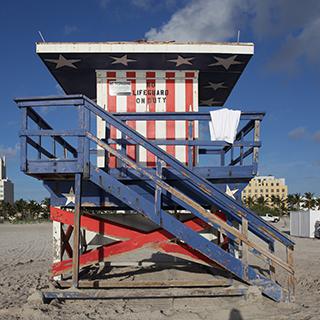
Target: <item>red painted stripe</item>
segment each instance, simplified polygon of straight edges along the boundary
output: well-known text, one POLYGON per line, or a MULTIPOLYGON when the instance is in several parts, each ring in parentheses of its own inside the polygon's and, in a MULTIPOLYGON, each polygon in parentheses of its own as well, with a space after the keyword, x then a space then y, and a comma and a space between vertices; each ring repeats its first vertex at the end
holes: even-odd
MULTIPOLYGON (((110 112, 116 112, 116 96, 110 96, 109 94, 109 90, 110 82, 115 81, 116 79, 116 72, 107 72, 107 110, 110 112)), ((116 166, 116 157, 112 155, 109 155, 109 167, 111 168, 115 168, 116 166)), ((110 138, 115 139, 116 139, 116 128, 111 126, 110 131, 110 138)), ((112 148, 116 149, 116 144, 113 144, 109 146, 113 147, 112 148)))
MULTIPOLYGON (((127 97, 127 112, 136 112, 136 98, 133 94, 133 93, 136 89, 136 73, 134 72, 127 72, 126 74, 128 82, 129 81, 131 81, 131 89, 132 95, 127 97)), ((136 159, 136 146, 134 145, 128 145, 126 149, 127 149, 127 153, 128 157, 135 161, 136 159)), ((136 129, 136 121, 128 121, 127 123, 131 128, 136 129)))
MULTIPOLYGON (((192 112, 193 110, 193 79, 186 79, 185 82, 185 111, 188 112, 192 112)), ((186 163, 188 164, 189 161, 193 161, 192 160, 188 158, 188 146, 186 146, 186 163)), ((188 138, 188 134, 189 128, 188 129, 189 123, 190 122, 186 121, 186 138, 188 138)), ((187 75, 189 73, 186 73, 186 77, 187 75)), ((193 134, 192 139, 194 136, 193 134)))
MULTIPOLYGON (((155 234, 156 231, 161 233, 163 231, 161 228, 157 228, 148 232, 141 231, 136 229, 132 227, 122 225, 118 223, 96 216, 82 215, 80 220, 80 224, 81 228, 94 232, 105 235, 123 239, 124 240, 132 239, 138 237, 149 234, 155 234)), ((50 220, 58 222, 71 226, 73 226, 74 222, 74 216, 73 212, 68 211, 54 207, 50 207, 50 220)), ((198 218, 193 218, 183 223, 185 223, 188 226, 193 228, 201 227, 201 229, 208 228, 209 226, 198 218)))
POLYGON ((135 78, 136 77, 136 73, 134 72, 127 72, 126 74, 127 78, 135 78))
MULTIPOLYGON (((144 234, 122 225, 100 220, 95 217, 91 217, 81 216, 81 227, 91 231, 95 231, 107 235, 117 237, 120 235, 132 238, 122 242, 118 242, 95 249, 85 253, 80 256, 80 266, 82 267, 97 263, 113 256, 132 251, 147 245, 157 246, 167 252, 172 252, 186 255, 194 259, 204 260, 208 259, 198 255, 194 250, 183 244, 181 248, 174 247, 178 245, 167 243, 172 237, 172 235, 161 228, 148 233, 144 234)), ((55 221, 72 225, 73 223, 73 213, 56 208, 51 207, 51 218, 55 221)), ((72 266, 72 259, 68 259, 54 264, 52 266, 52 274, 57 275, 65 273, 71 270, 72 266)), ((195 217, 191 220, 184 222, 185 225, 195 231, 200 231, 209 226, 195 217)))
POLYGON ((116 72, 107 72, 107 78, 116 78, 116 72))
POLYGON ((154 72, 146 72, 146 77, 149 78, 155 78, 156 77, 156 73, 154 72))
MULTIPOLYGON (((169 112, 175 112, 175 81, 174 77, 175 73, 173 72, 166 72, 166 90, 168 90, 168 94, 166 98, 166 111, 169 112)), ((174 140, 175 138, 175 121, 166 121, 166 139, 169 140, 174 140)), ((169 146, 169 144, 166 148, 166 151, 173 156, 175 156, 175 146, 173 145, 169 146)))
POLYGON ((189 77, 194 78, 194 72, 186 72, 186 78, 191 78, 189 77))
MULTIPOLYGON (((150 112, 155 112, 156 110, 156 98, 155 93, 156 85, 156 81, 155 79, 151 79, 148 77, 155 77, 155 72, 147 72, 146 86, 147 92, 147 106, 150 108, 146 109, 150 112)), ((146 126, 147 139, 152 140, 156 139, 155 138, 155 122, 154 120, 151 120, 147 121, 146 126)), ((154 167, 155 165, 155 155, 148 151, 147 152, 147 166, 150 167, 154 167)))

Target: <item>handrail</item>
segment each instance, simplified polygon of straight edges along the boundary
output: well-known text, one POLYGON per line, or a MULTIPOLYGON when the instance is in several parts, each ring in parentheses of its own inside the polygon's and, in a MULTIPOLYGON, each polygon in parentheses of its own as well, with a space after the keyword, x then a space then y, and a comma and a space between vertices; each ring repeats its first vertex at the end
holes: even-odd
POLYGON ((208 219, 212 224, 217 225, 225 232, 228 232, 234 236, 238 239, 246 243, 250 247, 255 249, 267 258, 271 259, 275 263, 283 268, 290 273, 294 275, 294 271, 290 265, 268 251, 258 244, 250 240, 246 237, 239 231, 222 220, 214 215, 208 213, 203 207, 181 192, 168 184, 161 179, 155 174, 149 171, 147 171, 142 167, 127 157, 126 155, 122 154, 105 143, 91 133, 87 132, 86 136, 91 140, 107 151, 118 158, 123 162, 130 167, 135 169, 136 171, 152 180, 158 187, 165 190, 174 196, 180 199, 185 205, 186 210, 191 206, 194 210, 198 212, 204 217, 208 219))
POLYGON ((249 229, 261 232, 281 242, 287 246, 292 246, 293 242, 275 228, 266 223, 264 220, 257 216, 250 210, 242 206, 235 200, 227 196, 204 178, 195 175, 190 168, 188 168, 182 164, 173 157, 165 152, 159 147, 128 126, 121 120, 117 117, 107 112, 85 96, 79 95, 59 97, 58 101, 51 101, 55 98, 29 98, 27 101, 23 99, 17 99, 16 102, 21 107, 34 106, 34 101, 39 106, 44 104, 48 106, 53 105, 59 105, 60 101, 69 105, 82 105, 104 120, 112 126, 121 131, 124 136, 127 136, 167 163, 170 166, 169 171, 173 169, 177 171, 178 175, 182 175, 190 180, 184 180, 193 190, 199 193, 211 203, 214 198, 214 204, 227 213, 232 215, 234 219, 241 223, 241 217, 246 217, 249 222, 249 229))
POLYGON ((136 131, 125 124, 121 120, 107 112, 88 98, 84 97, 86 107, 114 127, 119 130, 125 135, 130 137, 143 147, 154 154, 159 158, 164 161, 172 168, 178 171, 178 172, 192 181, 193 182, 188 185, 194 188, 199 192, 210 197, 214 197, 217 204, 221 209, 229 213, 237 212, 238 218, 243 216, 247 218, 249 222, 249 226, 253 224, 261 231, 278 240, 287 246, 291 246, 295 243, 275 228, 268 224, 249 209, 241 206, 237 201, 227 196, 208 181, 206 179, 196 175, 188 168, 178 161, 172 156, 164 151, 153 143, 149 141, 136 131), (223 202, 216 197, 217 195, 223 198, 223 202))
MULTIPOLYGON (((53 130, 53 128, 36 112, 29 106, 27 109, 27 117, 28 117, 34 121, 41 129, 48 130, 53 130)), ((65 148, 75 157, 77 157, 77 150, 70 144, 64 139, 60 136, 54 136, 53 139, 58 143, 65 148)))

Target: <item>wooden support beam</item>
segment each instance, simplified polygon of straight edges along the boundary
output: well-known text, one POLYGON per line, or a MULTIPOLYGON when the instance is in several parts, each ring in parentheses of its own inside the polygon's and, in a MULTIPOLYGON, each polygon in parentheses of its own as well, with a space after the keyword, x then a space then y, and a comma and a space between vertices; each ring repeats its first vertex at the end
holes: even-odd
MULTIPOLYGON (((145 176, 150 178, 155 184, 168 192, 194 210, 193 212, 198 212, 201 216, 206 218, 211 223, 220 227, 225 231, 231 234, 237 238, 241 241, 245 242, 248 246, 255 249, 267 258, 271 259, 273 261, 284 269, 290 273, 294 273, 294 271, 288 264, 278 257, 271 253, 261 245, 246 238, 242 234, 239 230, 221 220, 210 213, 198 203, 191 199, 183 193, 168 184, 143 168, 138 166, 135 162, 128 158, 123 156, 116 150, 112 148, 107 144, 97 138, 92 134, 88 131, 87 137, 106 150, 116 157, 119 158, 130 167, 134 169, 138 172, 145 176)), ((231 152, 232 154, 233 149, 232 147, 231 152)))
POLYGON ((95 290, 91 289, 86 291, 82 290, 72 291, 68 290, 52 291, 43 291, 43 297, 45 301, 49 301, 53 299, 67 299, 76 300, 83 299, 87 300, 90 299, 94 300, 101 299, 150 299, 170 298, 215 297, 238 296, 244 296, 247 292, 247 287, 238 287, 216 288, 158 288, 154 289, 150 288, 146 289, 138 289, 132 290, 131 288, 127 289, 122 289, 118 288, 114 290, 95 290))
MULTIPOLYGON (((162 206, 162 189, 158 186, 156 184, 155 191, 155 211, 156 215, 158 215, 160 219, 160 227, 162 224, 161 210, 162 206)), ((165 164, 162 160, 158 159, 157 158, 156 169, 156 174, 161 180, 162 176, 162 171, 165 164)))
MULTIPOLYGON (((52 227, 53 237, 53 244, 52 242, 53 250, 53 264, 57 263, 61 263, 63 254, 62 253, 62 235, 61 237, 62 231, 62 223, 57 221, 53 221, 52 227)), ((61 276, 59 275, 54 277, 54 280, 61 280, 61 276)), ((50 209, 50 211, 54 209, 52 206, 50 209)))
MULTIPOLYGON (((295 300, 295 282, 296 282, 294 274, 288 274, 288 280, 287 278, 288 286, 288 298, 289 302, 294 302, 295 300)), ((294 247, 293 246, 291 247, 287 247, 286 250, 287 261, 288 265, 290 265, 293 270, 294 268, 294 259, 293 255, 294 251, 294 247)))
MULTIPOLYGON (((248 279, 248 246, 245 241, 242 241, 242 262, 244 266, 244 278, 247 279, 248 279)), ((243 217, 242 218, 242 225, 241 229, 244 239, 248 239, 248 220, 243 217)))
MULTIPOLYGON (((254 123, 254 142, 259 142, 260 140, 260 120, 255 120, 254 123)), ((254 147, 253 154, 253 161, 254 163, 258 163, 259 157, 259 147, 254 147)))
MULTIPOLYGON (((193 280, 181 280, 143 281, 125 281, 103 280, 79 280, 79 288, 109 288, 107 289, 116 288, 172 288, 177 287, 186 288, 199 287, 197 288, 206 287, 227 287, 232 285, 232 279, 221 277, 216 277, 218 278, 209 279, 205 281, 193 280)), ((64 281, 56 281, 57 285, 61 288, 68 288, 72 287, 72 282, 66 280, 64 281)))
POLYGON ((72 271, 72 279, 73 285, 76 289, 78 287, 79 273, 79 267, 80 245, 80 229, 81 207, 81 185, 82 175, 80 174, 76 174, 75 177, 75 213, 74 215, 73 246, 72 271))
POLYGON ((69 225, 67 228, 66 232, 65 233, 62 229, 61 232, 61 238, 62 242, 61 251, 62 258, 64 253, 65 251, 70 259, 71 257, 72 259, 73 253, 71 246, 69 242, 71 235, 73 231, 73 226, 69 225))

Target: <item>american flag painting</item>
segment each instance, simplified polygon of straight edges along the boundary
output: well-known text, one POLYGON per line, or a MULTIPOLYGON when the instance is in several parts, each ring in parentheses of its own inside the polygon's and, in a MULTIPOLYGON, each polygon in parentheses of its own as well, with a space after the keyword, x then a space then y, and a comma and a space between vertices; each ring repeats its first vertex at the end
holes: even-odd
MULTIPOLYGON (((110 112, 187 112, 198 111, 198 72, 196 71, 125 71, 97 71, 97 104, 110 112)), ((167 121, 163 120, 157 121, 150 120, 146 121, 128 121, 127 124, 136 130, 141 134, 151 140, 158 139, 174 140, 179 139, 187 139, 188 135, 188 128, 187 121, 167 121)), ((132 145, 128 145, 126 149, 127 154, 129 157, 145 166, 154 167, 156 161, 155 156, 143 148, 132 145)), ((185 164, 189 163, 187 146, 166 145, 168 146, 160 146, 169 153, 185 164)), ((105 138, 106 134, 105 124, 99 117, 97 120, 97 134, 99 138, 105 138)), ((98 166, 103 167, 106 165, 104 151, 98 148, 98 166)), ((120 133, 114 128, 110 128, 110 135, 111 139, 121 139, 120 133)), ((110 156, 108 166, 113 169, 118 166, 115 157, 110 156)), ((193 138, 198 137, 198 127, 195 121, 194 126, 193 138)), ((195 162, 196 157, 195 152, 193 152, 193 158, 189 160, 195 162)), ((112 146, 118 148, 120 146, 112 146)))

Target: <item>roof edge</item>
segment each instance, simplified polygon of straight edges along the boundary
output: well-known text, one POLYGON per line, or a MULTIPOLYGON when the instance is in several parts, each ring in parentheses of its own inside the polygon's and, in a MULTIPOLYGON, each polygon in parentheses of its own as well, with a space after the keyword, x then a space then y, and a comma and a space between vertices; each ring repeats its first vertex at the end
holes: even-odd
POLYGON ((131 42, 36 42, 36 50, 37 54, 48 53, 119 53, 123 52, 128 53, 215 53, 238 54, 254 54, 254 43, 222 42, 173 42, 139 41, 133 41, 131 42))

